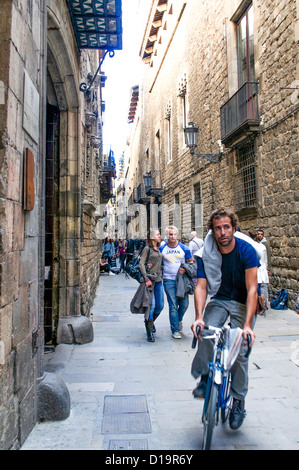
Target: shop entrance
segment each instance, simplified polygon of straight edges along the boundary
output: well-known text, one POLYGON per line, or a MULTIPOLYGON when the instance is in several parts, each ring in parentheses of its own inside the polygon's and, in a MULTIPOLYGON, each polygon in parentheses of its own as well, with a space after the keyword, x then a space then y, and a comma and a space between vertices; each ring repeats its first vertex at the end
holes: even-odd
POLYGON ((45 198, 45 269, 44 292, 44 315, 45 345, 51 345, 56 343, 56 332, 58 320, 58 245, 57 241, 58 237, 58 207, 59 165, 59 108, 48 103, 47 106, 47 122, 46 145, 46 159, 45 198))

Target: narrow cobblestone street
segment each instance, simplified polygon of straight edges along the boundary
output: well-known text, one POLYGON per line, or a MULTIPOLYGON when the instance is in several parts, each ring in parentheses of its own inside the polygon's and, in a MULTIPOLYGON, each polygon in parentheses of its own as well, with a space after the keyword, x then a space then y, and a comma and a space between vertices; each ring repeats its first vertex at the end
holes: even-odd
MULTIPOLYGON (((96 299, 93 309, 94 342, 86 345, 59 345, 54 353, 45 355, 46 371, 57 373, 65 381, 71 394, 72 410, 69 418, 61 422, 45 422, 37 424, 22 448, 24 450, 106 450, 110 449, 197 450, 201 447, 202 431, 201 418, 202 400, 193 400, 192 393, 195 383, 189 371, 194 352, 191 348, 192 337, 190 327, 194 315, 193 296, 184 320, 184 330, 181 340, 174 340, 169 331, 167 302, 157 324, 156 343, 147 343, 142 315, 131 315, 129 305, 138 283, 127 279, 123 274, 118 276, 101 276, 96 299)), ((226 424, 215 429, 212 449, 243 449, 247 450, 268 449, 299 449, 298 424, 299 408, 299 317, 292 310, 280 311, 270 310, 266 316, 259 317, 256 326, 257 340, 250 358, 250 388, 246 403, 247 417, 241 429, 233 433, 226 424)))

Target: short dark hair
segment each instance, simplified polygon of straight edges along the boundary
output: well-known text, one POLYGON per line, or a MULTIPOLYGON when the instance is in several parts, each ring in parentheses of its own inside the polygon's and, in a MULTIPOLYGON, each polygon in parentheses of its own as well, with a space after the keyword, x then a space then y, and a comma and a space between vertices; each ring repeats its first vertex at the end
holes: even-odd
POLYGON ((252 229, 250 231, 249 229, 249 233, 248 231, 250 237, 254 240, 256 240, 256 238, 258 234, 258 230, 252 229))
POLYGON ((229 217, 231 221, 232 227, 233 227, 237 228, 238 224, 238 218, 237 216, 231 209, 223 207, 220 207, 212 212, 209 218, 207 226, 208 226, 208 229, 213 231, 213 223, 214 219, 218 219, 224 217, 229 217))

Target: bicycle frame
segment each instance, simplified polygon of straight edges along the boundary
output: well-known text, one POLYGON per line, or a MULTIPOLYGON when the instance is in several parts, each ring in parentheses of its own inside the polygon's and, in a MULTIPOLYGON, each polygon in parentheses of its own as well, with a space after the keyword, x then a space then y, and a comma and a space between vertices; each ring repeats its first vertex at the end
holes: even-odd
MULTIPOLYGON (((210 396, 211 387, 213 383, 218 384, 218 400, 217 407, 216 420, 215 424, 217 425, 219 421, 219 410, 221 409, 225 410, 226 406, 230 399, 229 391, 230 377, 230 372, 225 370, 223 366, 223 362, 224 342, 225 331, 226 327, 222 328, 209 327, 210 330, 214 330, 214 335, 205 336, 204 339, 215 339, 214 347, 213 352, 213 360, 209 364, 209 375, 206 392, 206 397, 210 396)), ((208 400, 205 400, 204 405, 202 416, 203 423, 206 412, 208 404, 208 400)))
MULTIPOLYGON (((219 420, 219 412, 221 409, 221 414, 222 422, 225 423, 228 417, 230 409, 230 402, 232 399, 230 395, 230 389, 231 379, 230 368, 238 356, 241 344, 240 342, 242 330, 239 328, 235 330, 239 337, 233 345, 233 349, 229 352, 230 325, 225 325, 221 328, 206 326, 203 328, 215 332, 211 335, 203 336, 202 339, 214 339, 213 354, 212 362, 209 363, 209 373, 202 416, 202 421, 204 425, 203 450, 210 450, 214 426, 218 424, 219 420)), ((247 336, 248 346, 248 350, 245 357, 249 356, 251 349, 250 347, 251 339, 250 335, 247 336)), ((196 346, 197 337, 193 338, 192 349, 196 346)), ((200 332, 199 326, 197 330, 197 336, 200 332)))

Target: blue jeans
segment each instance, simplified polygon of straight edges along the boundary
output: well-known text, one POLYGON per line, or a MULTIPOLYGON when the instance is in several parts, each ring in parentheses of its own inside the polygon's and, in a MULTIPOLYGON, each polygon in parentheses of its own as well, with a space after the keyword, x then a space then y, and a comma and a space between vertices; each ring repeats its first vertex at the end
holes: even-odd
POLYGON ((180 329, 179 324, 183 319, 184 315, 188 308, 189 304, 189 297, 188 293, 184 298, 176 298, 176 280, 166 280, 166 278, 163 282, 164 286, 165 293, 166 293, 169 306, 169 315, 170 325, 172 333, 179 332, 180 329))
POLYGON ((154 315, 157 316, 160 314, 164 307, 164 294, 163 290, 162 281, 160 282, 155 283, 154 287, 153 294, 150 311, 149 316, 149 320, 153 319, 154 315))

